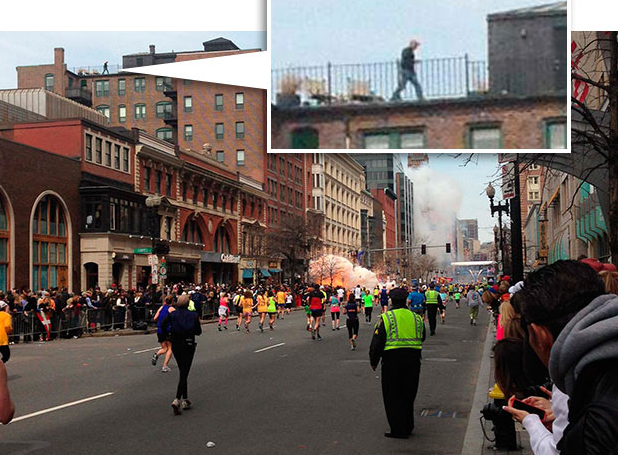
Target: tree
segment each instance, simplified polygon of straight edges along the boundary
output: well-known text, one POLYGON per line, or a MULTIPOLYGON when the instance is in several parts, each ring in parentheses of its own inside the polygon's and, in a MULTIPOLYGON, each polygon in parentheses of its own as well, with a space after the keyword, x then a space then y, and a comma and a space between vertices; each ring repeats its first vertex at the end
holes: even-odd
POLYGON ((267 254, 271 257, 282 258, 286 260, 288 268, 288 273, 291 283, 293 282, 295 273, 299 267, 299 263, 307 259, 314 250, 320 247, 321 243, 320 237, 319 220, 318 218, 311 216, 304 217, 292 214, 288 214, 284 219, 280 220, 279 226, 270 229, 266 238, 266 248, 267 254))
POLYGON ((331 287, 333 287, 335 281, 341 284, 344 282, 344 277, 342 276, 345 271, 345 267, 343 263, 343 259, 339 257, 330 254, 326 254, 313 261, 311 270, 312 272, 311 278, 318 283, 322 284, 325 280, 329 281, 331 287))

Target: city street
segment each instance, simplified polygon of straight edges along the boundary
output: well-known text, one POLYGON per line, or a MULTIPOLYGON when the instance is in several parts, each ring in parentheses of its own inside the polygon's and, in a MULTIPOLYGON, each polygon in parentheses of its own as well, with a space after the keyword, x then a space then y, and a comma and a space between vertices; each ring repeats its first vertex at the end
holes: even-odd
POLYGON ((350 351, 346 328, 332 332, 329 317, 323 331, 323 341, 312 341, 305 329, 305 315, 300 310, 277 322, 275 331, 258 332, 257 318, 253 321, 251 334, 234 331, 234 322, 230 321, 231 330, 218 332, 215 324, 204 324, 189 380, 189 396, 195 407, 175 417, 169 404, 174 397, 178 375, 175 362, 171 360, 172 373, 161 374, 162 358, 154 368, 149 360, 157 344, 155 334, 84 339, 13 345, 11 359, 7 365, 11 394, 17 409, 13 422, 0 429, 0 453, 8 455, 31 453, 59 454, 188 453, 282 453, 333 454, 340 453, 457 454, 461 451, 478 374, 488 319, 487 313, 481 310, 479 326, 470 326, 466 306, 457 310, 451 305, 444 325, 438 324, 436 336, 429 337, 424 344, 420 386, 415 409, 415 431, 409 440, 384 439, 383 433, 388 430, 381 395, 379 371, 373 372, 369 366, 368 351, 372 330, 362 319, 357 351, 350 351), (215 448, 206 448, 209 441, 216 443, 215 448))

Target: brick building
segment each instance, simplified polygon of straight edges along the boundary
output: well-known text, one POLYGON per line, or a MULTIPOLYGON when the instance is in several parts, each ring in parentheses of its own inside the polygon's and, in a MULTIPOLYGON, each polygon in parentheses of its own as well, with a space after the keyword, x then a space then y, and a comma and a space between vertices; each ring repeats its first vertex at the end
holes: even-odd
POLYGON ((0 290, 5 291, 10 288, 33 289, 52 287, 67 287, 78 292, 81 288, 80 272, 79 225, 79 188, 81 172, 81 166, 78 160, 0 138, 0 244, 0 290))

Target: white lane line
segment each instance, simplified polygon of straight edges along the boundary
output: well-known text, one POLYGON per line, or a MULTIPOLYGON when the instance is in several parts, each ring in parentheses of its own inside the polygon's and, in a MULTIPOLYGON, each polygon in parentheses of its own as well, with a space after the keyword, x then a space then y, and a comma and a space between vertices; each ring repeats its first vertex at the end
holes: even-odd
POLYGON ((132 352, 135 354, 137 354, 160 349, 160 347, 156 347, 152 348, 136 351, 132 352))
POLYGON ((281 346, 287 344, 285 343, 281 343, 267 347, 254 351, 256 353, 262 352, 273 348, 281 346))
POLYGON ((113 392, 108 392, 103 394, 79 400, 61 405, 46 409, 22 416, 13 419, 11 423, 14 423, 19 421, 55 411, 65 408, 101 398, 108 396, 113 395, 113 392))

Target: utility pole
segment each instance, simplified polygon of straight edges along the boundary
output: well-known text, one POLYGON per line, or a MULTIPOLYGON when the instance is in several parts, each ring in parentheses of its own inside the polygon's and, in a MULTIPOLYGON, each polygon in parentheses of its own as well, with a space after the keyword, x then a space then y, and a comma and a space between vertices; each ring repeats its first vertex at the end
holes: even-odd
POLYGON ((520 179, 519 156, 517 153, 514 165, 514 197, 510 199, 511 221, 511 250, 512 256, 512 282, 515 283, 523 280, 524 269, 523 264, 522 239, 522 228, 520 204, 520 179))

